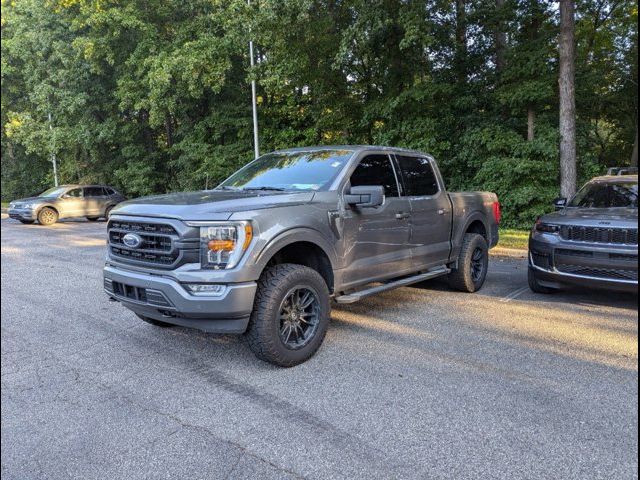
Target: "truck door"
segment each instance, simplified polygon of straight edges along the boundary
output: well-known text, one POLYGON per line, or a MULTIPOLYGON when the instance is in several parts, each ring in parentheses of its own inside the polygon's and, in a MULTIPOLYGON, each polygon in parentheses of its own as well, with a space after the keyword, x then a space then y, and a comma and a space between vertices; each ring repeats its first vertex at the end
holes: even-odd
POLYGON ((344 278, 345 285, 367 283, 371 281, 400 275, 411 268, 411 254, 408 247, 409 235, 409 200, 400 197, 397 176, 389 154, 369 154, 362 158, 345 186, 344 191, 348 192, 351 186, 383 186, 385 190, 385 197, 383 205, 373 208, 360 208, 346 206, 344 217, 344 249, 346 272, 344 278))
POLYGON ((418 267, 425 268, 442 265, 448 260, 451 246, 452 206, 444 187, 436 172, 436 168, 433 164, 433 160, 423 156, 395 155, 402 178, 405 198, 409 201, 411 210, 410 231, 410 241, 414 264, 418 267))

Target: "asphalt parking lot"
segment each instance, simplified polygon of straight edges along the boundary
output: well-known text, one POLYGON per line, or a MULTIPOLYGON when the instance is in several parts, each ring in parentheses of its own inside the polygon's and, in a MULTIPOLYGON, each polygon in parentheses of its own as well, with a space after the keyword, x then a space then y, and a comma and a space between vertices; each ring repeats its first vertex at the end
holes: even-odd
POLYGON ((311 361, 292 369, 280 369, 256 360, 241 337, 212 335, 180 328, 158 329, 142 322, 103 293, 101 268, 105 249, 105 223, 63 222, 48 228, 1 219, 2 317, 2 479, 263 478, 638 478, 638 333, 637 296, 592 291, 540 296, 527 290, 525 260, 493 258, 485 289, 473 295, 452 292, 439 280, 386 293, 354 305, 335 307, 325 344, 311 361))

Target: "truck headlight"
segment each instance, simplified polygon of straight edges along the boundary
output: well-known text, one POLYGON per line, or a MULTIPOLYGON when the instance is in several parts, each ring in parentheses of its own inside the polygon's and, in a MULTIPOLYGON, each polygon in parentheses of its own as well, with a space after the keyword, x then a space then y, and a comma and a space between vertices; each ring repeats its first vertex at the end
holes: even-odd
POLYGON ((230 269, 236 266, 249 246, 253 238, 253 230, 250 222, 238 222, 214 224, 214 223, 204 225, 198 221, 191 224, 200 226, 200 253, 201 267, 208 269, 230 269))

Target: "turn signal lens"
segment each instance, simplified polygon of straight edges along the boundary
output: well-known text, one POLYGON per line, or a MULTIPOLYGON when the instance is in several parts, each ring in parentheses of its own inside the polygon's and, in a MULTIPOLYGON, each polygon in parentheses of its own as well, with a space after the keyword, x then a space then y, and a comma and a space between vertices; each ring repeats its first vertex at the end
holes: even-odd
POLYGON ((245 238, 243 248, 243 250, 246 250, 250 244, 252 240, 253 236, 253 232, 251 224, 247 224, 244 226, 245 234, 245 238))
POLYGON ((207 244, 208 249, 212 251, 232 251, 235 247, 235 241, 231 240, 210 240, 207 244))

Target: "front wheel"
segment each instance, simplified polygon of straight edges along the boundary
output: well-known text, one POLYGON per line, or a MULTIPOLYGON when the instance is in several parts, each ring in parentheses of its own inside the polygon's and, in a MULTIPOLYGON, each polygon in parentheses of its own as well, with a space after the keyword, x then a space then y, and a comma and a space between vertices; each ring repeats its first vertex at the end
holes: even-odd
POLYGON ((460 291, 472 293, 478 291, 483 285, 486 278, 488 267, 488 248, 486 240, 479 234, 468 233, 464 235, 462 246, 459 254, 457 268, 453 269, 448 276, 449 285, 453 288, 460 291))
POLYGON ((91 222, 94 222, 98 220, 100 218, 97 216, 87 216, 86 219, 91 222))
POLYGON ((48 226, 54 224, 58 221, 58 214, 53 208, 45 207, 40 210, 37 217, 40 224, 44 226, 48 226))
POLYGON ((249 346, 257 357, 267 362, 284 367, 291 367, 304 362, 314 355, 319 348, 325 336, 328 327, 330 311, 330 299, 327 284, 318 272, 305 266, 293 264, 282 264, 270 268, 264 272, 259 281, 254 307, 250 320, 247 335, 249 346))

